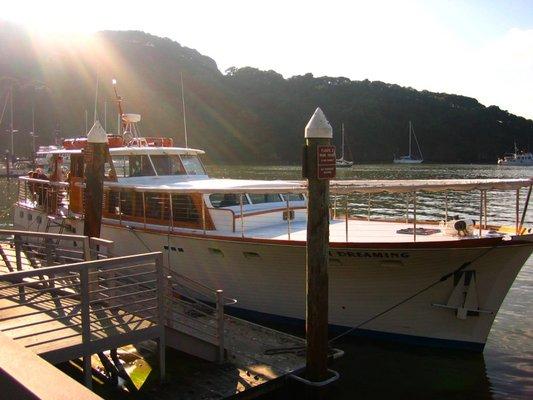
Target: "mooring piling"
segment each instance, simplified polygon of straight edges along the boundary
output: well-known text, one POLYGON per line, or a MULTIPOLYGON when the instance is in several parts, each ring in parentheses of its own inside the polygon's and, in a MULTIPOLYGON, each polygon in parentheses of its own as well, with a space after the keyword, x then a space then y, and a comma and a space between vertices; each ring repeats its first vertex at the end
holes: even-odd
POLYGON ((308 180, 308 210, 307 233, 306 262, 306 282, 307 286, 306 325, 307 350, 306 369, 306 377, 310 386, 316 386, 328 379, 327 357, 328 349, 328 266, 329 228, 329 179, 335 178, 336 166, 335 147, 331 145, 332 129, 321 109, 317 108, 307 125, 305 129, 305 141, 303 167, 303 176, 308 180))

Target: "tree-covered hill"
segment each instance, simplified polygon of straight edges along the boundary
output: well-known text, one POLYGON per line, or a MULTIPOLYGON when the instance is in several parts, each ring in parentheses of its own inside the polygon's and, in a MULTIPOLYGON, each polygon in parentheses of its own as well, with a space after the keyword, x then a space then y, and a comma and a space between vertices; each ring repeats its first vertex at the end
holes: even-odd
MULTIPOLYGON (((31 108, 34 103, 36 130, 39 144, 51 144, 54 139, 54 132, 59 129, 60 137, 73 137, 85 134, 85 109, 91 126, 94 107, 96 74, 99 78, 99 119, 104 122, 104 100, 107 104, 107 129, 115 132, 117 115, 111 81, 115 77, 127 111, 142 114, 141 132, 146 135, 173 136, 177 145, 183 144, 183 120, 180 81, 182 73, 185 86, 187 126, 190 146, 205 149, 212 163, 299 163, 304 127, 317 105, 323 109, 334 128, 336 141, 340 142, 340 127, 344 122, 349 155, 357 162, 390 162, 394 153, 407 153, 408 121, 412 121, 426 159, 430 162, 493 162, 503 153, 512 149, 514 140, 522 149, 532 146, 533 122, 511 114, 495 106, 485 107, 475 99, 457 95, 421 91, 376 81, 354 81, 341 77, 315 77, 310 74, 285 79, 275 71, 263 71, 253 68, 231 68, 222 75, 214 60, 171 40, 136 31, 102 31, 90 39, 65 39, 53 41, 27 33, 16 25, 0 22, 0 112, 4 107, 6 94, 13 86, 14 98, 14 128, 20 131, 16 138, 16 152, 28 155, 31 149, 28 133, 32 128, 31 108)), ((7 104, 0 129, 5 132, 9 126, 9 104, 7 104)), ((2 152, 10 145, 6 134, 0 142, 2 152)))

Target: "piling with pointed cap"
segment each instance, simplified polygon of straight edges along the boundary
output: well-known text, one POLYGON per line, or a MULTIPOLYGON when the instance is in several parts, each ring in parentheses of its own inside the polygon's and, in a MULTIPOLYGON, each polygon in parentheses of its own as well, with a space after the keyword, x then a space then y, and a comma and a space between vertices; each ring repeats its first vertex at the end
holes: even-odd
POLYGON ((87 145, 84 150, 85 178, 86 176, 84 195, 84 206, 85 213, 84 220, 84 235, 91 237, 99 237, 102 216, 103 188, 105 165, 108 150, 107 145, 107 135, 98 120, 96 120, 87 135, 87 145))
POLYGON ((315 382, 327 380, 328 322, 328 273, 329 223, 329 179, 335 177, 335 148, 329 144, 332 137, 332 129, 321 109, 317 108, 304 130, 306 142, 304 148, 303 172, 304 178, 308 178, 308 211, 306 261, 307 302, 306 311, 306 327, 307 349, 306 379, 315 382))

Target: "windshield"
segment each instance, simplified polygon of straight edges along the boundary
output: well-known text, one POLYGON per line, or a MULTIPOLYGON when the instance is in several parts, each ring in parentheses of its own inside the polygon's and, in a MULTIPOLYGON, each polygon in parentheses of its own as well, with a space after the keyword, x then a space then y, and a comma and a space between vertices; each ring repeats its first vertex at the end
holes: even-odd
POLYGON ((205 175, 206 173, 202 164, 198 157, 195 155, 181 155, 181 160, 186 171, 188 175, 205 175))
POLYGON ((156 175, 154 168, 158 175, 182 175, 186 174, 185 168, 182 164, 178 155, 153 155, 149 156, 145 155, 132 155, 128 156, 113 156, 113 161, 118 177, 152 176, 156 175))

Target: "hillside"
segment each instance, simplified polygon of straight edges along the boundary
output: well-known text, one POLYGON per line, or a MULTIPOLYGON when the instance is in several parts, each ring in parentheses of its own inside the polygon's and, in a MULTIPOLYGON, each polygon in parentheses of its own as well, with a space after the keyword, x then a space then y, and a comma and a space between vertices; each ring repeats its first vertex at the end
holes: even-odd
MULTIPOLYGON (((74 137, 84 133, 86 108, 91 122, 93 114, 96 70, 100 79, 99 114, 103 123, 104 99, 108 110, 107 126, 110 131, 116 130, 116 112, 110 79, 117 78, 127 111, 142 114, 142 133, 148 135, 173 136, 178 144, 183 144, 183 120, 179 79, 182 72, 185 85, 189 146, 206 149, 211 163, 299 163, 304 126, 317 105, 322 107, 333 126, 338 142, 341 123, 345 124, 348 148, 356 162, 391 162, 392 154, 407 152, 408 120, 412 120, 426 160, 433 162, 494 162, 503 152, 511 150, 515 140, 523 149, 532 146, 533 122, 511 114, 495 106, 485 107, 475 99, 457 95, 421 91, 376 81, 354 81, 341 77, 314 77, 310 74, 285 79, 274 71, 262 71, 249 67, 239 69, 231 68, 224 75, 219 71, 214 60, 171 40, 136 31, 104 31, 89 40, 48 41, 44 38, 30 36, 17 26, 0 21, 0 110, 4 105, 4 99, 10 85, 14 85, 15 114, 14 125, 21 133, 17 135, 15 147, 18 153, 30 153, 31 105, 35 104, 36 130, 39 134, 38 143, 52 143, 56 129, 61 137, 74 137)), ((5 131, 9 125, 8 106, 0 130, 5 131)), ((4 151, 10 142, 5 135, 0 144, 0 152, 4 151)))

